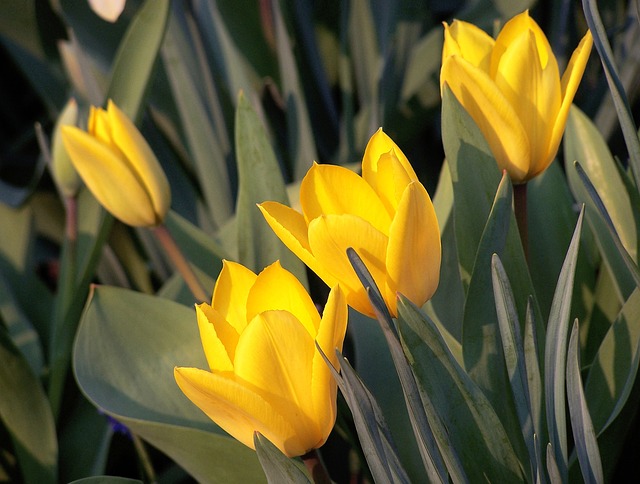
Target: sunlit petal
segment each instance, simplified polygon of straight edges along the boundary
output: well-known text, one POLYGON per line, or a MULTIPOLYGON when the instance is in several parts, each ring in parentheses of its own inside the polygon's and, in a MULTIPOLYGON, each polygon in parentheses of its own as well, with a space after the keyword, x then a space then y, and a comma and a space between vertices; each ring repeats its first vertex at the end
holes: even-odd
POLYGON ((302 455, 306 451, 296 433, 296 429, 265 400, 258 394, 233 380, 217 374, 194 368, 176 368, 173 373, 179 387, 188 398, 223 429, 235 438, 250 448, 254 448, 253 437, 254 431, 258 431, 290 456, 302 455))
POLYGON ((530 154, 529 141, 526 133, 514 109, 487 74, 457 56, 447 58, 442 68, 441 75, 449 86, 456 97, 476 123, 490 146, 500 168, 508 171, 513 179, 519 181, 526 175, 529 166, 530 154))
POLYGON ((307 223, 322 215, 333 214, 337 215, 346 214, 352 214, 366 220, 381 232, 386 233, 390 222, 390 218, 382 203, 370 185, 361 177, 346 168, 333 165, 322 165, 314 164, 302 181, 300 192, 300 198, 304 216, 307 223))
POLYGON ((247 323, 247 299, 252 286, 257 278, 257 275, 242 265, 234 262, 224 260, 222 269, 215 285, 212 301, 212 305, 222 316, 227 321, 234 327, 239 334, 243 331, 247 323))
POLYGON ((98 201, 111 213, 126 223, 134 226, 155 224, 156 216, 152 210, 147 192, 143 189, 138 179, 131 171, 126 160, 100 141, 80 129, 66 125, 62 130, 62 138, 66 149, 77 171, 98 201))
POLYGON ((335 277, 319 263, 311 252, 308 239, 308 228, 303 216, 291 208, 277 202, 265 202, 258 205, 267 222, 274 232, 287 247, 304 263, 324 281, 327 285, 332 286, 338 283, 335 277))
POLYGON ((481 29, 470 23, 462 21, 454 21, 451 26, 444 23, 445 33, 444 31, 443 61, 454 54, 462 57, 474 66, 488 73, 490 68, 491 56, 495 41, 494 39, 481 29))
POLYGON ((275 262, 263 270, 259 275, 251 289, 247 301, 247 320, 251 321, 258 313, 270 310, 284 310, 294 315, 307 330, 311 337, 315 337, 320 321, 320 316, 314 304, 306 290, 294 275, 282 268, 279 262, 275 262), (275 292, 273 288, 279 288, 275 292))
POLYGON ((211 371, 229 372, 233 371, 233 361, 238 338, 238 333, 216 310, 207 304, 196 305, 196 312, 201 341, 211 371))
POLYGON ((352 215, 327 215, 314 219, 309 226, 309 240, 311 248, 319 263, 328 269, 346 290, 348 303, 357 310, 365 314, 374 315, 366 293, 347 257, 346 249, 351 246, 364 262, 382 291, 385 291, 386 274, 385 261, 386 257, 387 237, 366 221, 352 215))
POLYGON ((398 208, 398 212, 391 226, 386 261, 390 290, 394 292, 400 292, 410 300, 419 306, 425 303, 434 293, 438 286, 441 258, 441 247, 439 227, 434 208, 427 192, 421 184, 414 182, 407 187, 398 208))
POLYGON ((418 180, 413 168, 403 152, 387 134, 380 128, 370 139, 366 147, 362 163, 362 177, 376 192, 380 193, 379 183, 384 183, 384 178, 379 172, 379 161, 381 157, 390 155, 395 157, 399 162, 406 173, 406 176, 412 180, 418 180))

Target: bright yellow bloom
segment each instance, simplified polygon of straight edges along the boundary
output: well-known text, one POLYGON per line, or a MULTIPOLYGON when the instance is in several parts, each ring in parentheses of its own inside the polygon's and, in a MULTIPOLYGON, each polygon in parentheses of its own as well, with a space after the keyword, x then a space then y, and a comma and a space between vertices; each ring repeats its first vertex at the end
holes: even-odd
POLYGON ((289 457, 299 456, 324 444, 336 420, 336 382, 316 346, 316 342, 337 369, 338 363, 334 349, 341 350, 347 323, 347 307, 344 295, 339 287, 332 288, 321 318, 310 297, 297 279, 276 262, 257 275, 240 264, 225 261, 215 286, 211 305, 204 303, 195 307, 204 351, 211 371, 180 367, 174 370, 175 379, 184 394, 222 428, 245 445, 254 448, 253 435, 257 430, 289 457))
POLYGON ((106 110, 92 107, 87 132, 75 127, 67 126, 62 128, 62 135, 65 147, 76 169, 87 186, 96 198, 112 215, 131 226, 155 226, 162 222, 170 206, 170 188, 166 177, 159 163, 148 144, 133 123, 113 102, 109 102, 106 110))
POLYGON ((506 169, 514 183, 523 183, 544 171, 554 159, 563 134, 569 110, 585 68, 593 43, 591 33, 587 32, 574 52, 561 79, 557 62, 546 37, 538 25, 526 11, 507 22, 495 40, 474 25, 456 20, 450 26, 445 23, 443 57, 440 81, 442 89, 446 84, 477 124, 487 141, 501 169, 506 169))
POLYGON ((314 164, 301 182, 300 197, 303 214, 276 202, 264 202, 259 206, 268 223, 286 246, 331 287, 339 283, 345 292, 350 306, 364 314, 374 316, 367 294, 348 260, 346 249, 351 246, 363 260, 376 282, 391 313, 396 316, 396 294, 401 293, 420 307, 432 296, 438 286, 441 257, 441 247, 439 227, 430 197, 418 179, 406 157, 396 144, 380 129, 372 137, 367 146, 362 163, 362 177, 344 167, 314 164))

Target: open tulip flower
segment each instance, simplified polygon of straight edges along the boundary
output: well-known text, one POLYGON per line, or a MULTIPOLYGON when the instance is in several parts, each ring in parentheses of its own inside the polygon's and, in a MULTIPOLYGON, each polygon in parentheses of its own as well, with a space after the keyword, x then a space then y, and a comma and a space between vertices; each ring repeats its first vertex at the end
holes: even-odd
POLYGON ((321 317, 305 289, 295 277, 276 262, 257 275, 240 264, 226 261, 215 286, 211 305, 204 303, 195 307, 203 347, 211 371, 181 367, 175 369, 174 376, 184 394, 222 428, 245 445, 254 448, 253 431, 259 431, 289 457, 302 455, 324 444, 336 420, 336 382, 317 348, 316 342, 334 366, 338 367, 335 349, 341 350, 347 323, 347 307, 344 295, 339 286, 332 289, 321 317))
POLYGON ((554 159, 562 137, 570 107, 584 71, 593 43, 591 33, 587 32, 574 52, 564 74, 560 77, 558 64, 545 35, 526 10, 507 22, 495 40, 473 24, 455 20, 450 26, 445 23, 444 42, 440 82, 443 89, 446 84, 476 123, 486 139, 500 168, 506 169, 514 183, 523 183, 543 172, 554 159))
POLYGON ((171 196, 168 181, 157 159, 134 123, 110 100, 106 109, 91 107, 87 132, 73 126, 63 126, 62 137, 66 149, 78 173, 95 197, 112 215, 131 226, 156 226, 162 222, 170 206, 171 196))
POLYGON ((314 164, 302 181, 300 192, 301 213, 276 202, 264 202, 259 206, 270 226, 287 247, 291 250, 331 288, 339 282, 346 294, 348 304, 363 314, 374 315, 366 292, 352 267, 346 254, 346 249, 352 247, 362 259, 375 280, 391 313, 396 316, 396 293, 401 293, 420 307, 432 296, 438 286, 441 256, 441 248, 439 226, 431 200, 405 156, 395 143, 380 129, 372 137, 367 146, 362 163, 362 177, 344 167, 314 164))

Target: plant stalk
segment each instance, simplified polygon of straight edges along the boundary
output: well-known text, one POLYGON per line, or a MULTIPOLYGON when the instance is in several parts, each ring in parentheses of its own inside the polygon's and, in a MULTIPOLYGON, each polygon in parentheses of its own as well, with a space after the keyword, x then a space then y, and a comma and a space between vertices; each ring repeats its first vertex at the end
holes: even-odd
POLYGON ((320 458, 319 454, 315 448, 301 457, 303 462, 305 465, 315 484, 332 484, 327 470, 320 458))
POLYGON ((527 183, 523 183, 514 185, 514 209, 523 249, 527 263, 529 262, 528 224, 527 213, 527 183))

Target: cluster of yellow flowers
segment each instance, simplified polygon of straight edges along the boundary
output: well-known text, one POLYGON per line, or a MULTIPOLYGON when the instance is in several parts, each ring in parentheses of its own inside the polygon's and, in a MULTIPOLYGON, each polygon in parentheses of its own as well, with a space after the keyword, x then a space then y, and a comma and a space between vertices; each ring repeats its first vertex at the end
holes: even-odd
MULTIPOLYGON (((432 201, 400 148, 380 129, 370 138, 362 162, 362 176, 340 166, 314 164, 302 181, 300 192, 302 214, 280 203, 265 201, 259 207, 270 226, 287 247, 332 288, 321 318, 301 283, 276 262, 257 274, 236 263, 226 261, 217 281, 211 303, 196 306, 198 326, 209 369, 175 368, 175 378, 182 391, 217 424, 252 449, 255 430, 263 434, 288 456, 301 455, 324 444, 336 419, 336 383, 317 349, 316 343, 337 368, 336 348, 341 350, 347 324, 347 304, 366 315, 374 315, 367 296, 347 258, 346 249, 351 246, 367 265, 392 315, 396 315, 396 294, 401 293, 420 307, 433 295, 438 285, 441 259, 440 232, 432 201)), ((508 22, 495 40, 475 26, 458 20, 445 27, 441 87, 448 86, 482 131, 500 167, 508 171, 514 183, 522 183, 544 171, 555 157, 571 104, 586 65, 592 42, 589 32, 580 43, 562 77, 546 37, 526 11, 508 22)), ((92 109, 87 132, 71 126, 63 129, 63 141, 80 176, 105 208, 125 223, 136 226, 152 226, 162 223, 170 204, 169 185, 157 159, 136 127, 111 101, 106 110, 92 109)))

